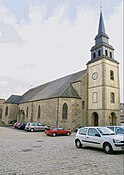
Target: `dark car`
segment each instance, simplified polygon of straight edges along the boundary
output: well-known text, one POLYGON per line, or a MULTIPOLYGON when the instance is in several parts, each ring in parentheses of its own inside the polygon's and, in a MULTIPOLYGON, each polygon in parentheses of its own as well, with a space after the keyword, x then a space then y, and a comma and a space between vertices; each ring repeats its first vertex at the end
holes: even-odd
POLYGON ((45 134, 50 136, 54 136, 55 137, 57 135, 65 135, 69 136, 71 134, 71 130, 66 129, 59 127, 51 127, 53 128, 49 128, 45 129, 45 134))
POLYGON ((28 122, 20 122, 17 126, 18 129, 24 130, 27 123, 28 122))

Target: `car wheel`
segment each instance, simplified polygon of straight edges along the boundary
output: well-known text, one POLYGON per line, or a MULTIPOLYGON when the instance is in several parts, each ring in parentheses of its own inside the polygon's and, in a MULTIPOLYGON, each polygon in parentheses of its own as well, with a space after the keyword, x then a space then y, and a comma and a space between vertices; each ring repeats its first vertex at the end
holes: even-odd
POLYGON ((55 137, 56 135, 55 131, 53 134, 52 132, 52 136, 55 137))
POLYGON ((81 140, 77 140, 76 139, 75 144, 77 148, 81 148, 82 146, 81 142, 79 141, 81 140))
POLYGON ((69 136, 70 136, 70 132, 67 132, 66 135, 69 136))
POLYGON ((108 154, 113 152, 112 146, 108 143, 105 143, 103 146, 104 152, 108 154))
POLYGON ((32 132, 34 132, 34 129, 32 128, 29 130, 32 132))

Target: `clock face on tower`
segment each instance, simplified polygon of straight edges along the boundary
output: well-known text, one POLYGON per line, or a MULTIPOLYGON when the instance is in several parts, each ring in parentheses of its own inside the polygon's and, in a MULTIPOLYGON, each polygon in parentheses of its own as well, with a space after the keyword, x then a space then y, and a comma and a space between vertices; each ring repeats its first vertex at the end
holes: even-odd
POLYGON ((97 71, 96 73, 95 71, 92 75, 92 79, 95 80, 97 79, 98 75, 97 71))

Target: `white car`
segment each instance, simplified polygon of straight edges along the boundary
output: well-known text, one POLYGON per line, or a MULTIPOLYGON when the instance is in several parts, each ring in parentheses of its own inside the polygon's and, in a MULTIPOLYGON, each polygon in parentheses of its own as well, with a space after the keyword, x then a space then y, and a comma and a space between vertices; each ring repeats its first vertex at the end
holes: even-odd
POLYGON ((113 131, 106 127, 82 127, 77 131, 75 140, 75 144, 77 148, 80 148, 84 146, 89 147, 101 148, 102 149, 107 153, 112 153, 114 151, 124 151, 124 136, 122 135, 116 135, 113 131))
POLYGON ((49 128, 43 124, 36 122, 28 122, 25 127, 26 132, 27 131, 32 131, 30 132, 37 131, 43 131, 47 128, 49 128))

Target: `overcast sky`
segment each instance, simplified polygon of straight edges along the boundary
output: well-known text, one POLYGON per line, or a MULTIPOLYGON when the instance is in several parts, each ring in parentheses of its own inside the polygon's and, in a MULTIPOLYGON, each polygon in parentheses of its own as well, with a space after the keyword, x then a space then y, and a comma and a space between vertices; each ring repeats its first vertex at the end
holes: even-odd
POLYGON ((21 95, 31 88, 52 80, 77 72, 86 68, 86 64, 90 59, 90 49, 95 43, 94 39, 98 31, 98 27, 100 8, 100 3, 102 6, 103 14, 106 32, 110 38, 109 42, 115 49, 115 58, 120 64, 120 70, 121 102, 123 102, 122 92, 124 91, 122 84, 123 76, 122 78, 123 70, 123 23, 122 25, 123 11, 122 0, 0 0, 0 98, 4 98, 6 99, 12 94, 21 95))

